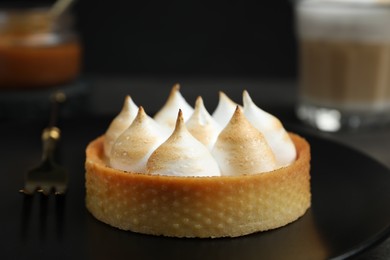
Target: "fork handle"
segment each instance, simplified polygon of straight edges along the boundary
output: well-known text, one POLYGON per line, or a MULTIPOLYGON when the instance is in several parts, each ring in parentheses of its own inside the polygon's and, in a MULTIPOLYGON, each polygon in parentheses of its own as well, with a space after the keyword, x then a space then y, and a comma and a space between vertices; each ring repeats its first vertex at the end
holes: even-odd
POLYGON ((48 127, 43 130, 42 135, 43 149, 42 160, 44 160, 53 159, 56 147, 59 140, 61 136, 61 132, 59 128, 55 127, 48 127))

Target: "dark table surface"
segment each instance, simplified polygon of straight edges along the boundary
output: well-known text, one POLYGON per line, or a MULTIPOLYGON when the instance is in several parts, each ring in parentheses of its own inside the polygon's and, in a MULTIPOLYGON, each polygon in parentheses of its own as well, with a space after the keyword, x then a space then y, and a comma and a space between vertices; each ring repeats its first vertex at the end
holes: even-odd
MULTIPOLYGON (((293 125, 315 135, 347 145, 373 158, 390 169, 390 126, 372 129, 337 133, 322 133, 301 124, 295 117, 294 108, 296 97, 296 83, 292 80, 268 80, 252 78, 189 78, 185 77, 135 78, 105 78, 93 76, 85 78, 80 85, 64 89, 69 95, 71 99, 63 107, 63 118, 81 118, 86 117, 101 118, 100 125, 107 125, 113 116, 119 112, 125 95, 130 94, 138 106, 143 104, 147 113, 152 114, 158 110, 164 103, 173 84, 178 82, 182 85, 181 92, 189 103, 193 104, 197 96, 202 96, 209 113, 217 106, 219 89, 223 91, 236 102, 241 103, 241 94, 243 89, 247 89, 258 106, 276 115, 287 125, 293 125)), ((31 123, 43 127, 47 118, 47 107, 41 107, 38 115, 23 117, 23 113, 19 110, 11 111, 9 106, 0 111, 0 126, 5 127, 13 125, 16 121, 20 121, 22 125, 27 126, 31 123)), ((390 237, 358 255, 355 259, 390 259, 390 237)), ((40 142, 39 137, 41 128, 37 127, 36 129, 25 129, 27 134, 20 133, 20 139, 32 143, 37 147, 24 147, 34 151, 32 158, 24 162, 27 169, 28 163, 32 164, 39 159, 39 150, 40 142), (35 141, 30 140, 33 136, 37 136, 35 141)), ((27 92, 26 96, 44 96, 43 101, 51 90, 45 90, 38 93, 27 92)), ((10 102, 8 96, 15 93, 5 92, 0 92, 0 103, 6 99, 10 102)), ((88 129, 92 138, 101 133, 97 130, 88 129)), ((75 152, 75 156, 83 157, 83 153, 75 152)), ((13 182, 21 181, 21 177, 13 182)), ((18 151, 11 151, 16 155, 18 151)), ((1 193, 1 197, 8 195, 1 193)), ((17 186, 18 182, 11 184, 17 186)))

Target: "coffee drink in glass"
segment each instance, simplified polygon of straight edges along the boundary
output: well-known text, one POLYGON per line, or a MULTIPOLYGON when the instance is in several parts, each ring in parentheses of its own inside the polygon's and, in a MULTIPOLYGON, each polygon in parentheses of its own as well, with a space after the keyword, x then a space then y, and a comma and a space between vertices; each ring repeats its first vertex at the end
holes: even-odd
POLYGON ((302 120, 323 131, 338 131, 344 129, 356 129, 364 127, 372 127, 386 124, 390 122, 390 1, 358 0, 303 0, 296 3, 296 22, 299 41, 299 93, 297 109, 297 116, 302 120))

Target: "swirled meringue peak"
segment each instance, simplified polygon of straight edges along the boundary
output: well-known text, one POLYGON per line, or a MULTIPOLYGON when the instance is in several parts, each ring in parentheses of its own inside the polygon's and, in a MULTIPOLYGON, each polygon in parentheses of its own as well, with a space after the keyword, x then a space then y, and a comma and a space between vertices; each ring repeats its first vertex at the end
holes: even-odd
POLYGON ((220 91, 219 94, 219 101, 217 106, 214 112, 213 112, 212 116, 217 123, 223 128, 226 126, 232 117, 237 106, 239 106, 239 105, 230 99, 224 92, 220 91))
POLYGON ((132 124, 117 138, 112 147, 110 158, 110 166, 113 168, 125 171, 139 173, 146 173, 146 164, 152 152, 162 143, 166 140, 167 135, 162 127, 155 122, 152 118, 147 115, 142 107, 140 107, 137 115, 132 124))
POLYGON ((214 176, 220 176, 220 173, 218 165, 206 147, 194 137, 191 134, 187 129, 184 120, 182 111, 179 110, 175 129, 170 137, 152 153, 147 163, 147 173, 152 174, 174 176, 193 176, 197 177, 214 176))
POLYGON ((190 118, 186 123, 187 128, 192 135, 199 141, 205 145, 209 150, 211 150, 219 134, 222 130, 220 126, 207 111, 204 105, 202 97, 198 97, 195 104, 195 108, 194 112, 190 118))
POLYGON ((281 167, 286 166, 292 163, 296 158, 296 150, 294 145, 287 132, 284 128, 282 124, 279 119, 256 106, 252 100, 248 92, 244 90, 243 94, 244 114, 252 125, 256 128, 264 135, 272 150, 275 155, 278 166, 281 167))
POLYGON ((276 162, 275 157, 264 136, 253 126, 249 122, 244 115, 242 110, 237 106, 232 118, 220 134, 216 142, 212 151, 212 154, 217 161, 219 165, 222 175, 230 176, 254 174, 271 171, 276 169, 276 162))
POLYGON ((183 117, 185 121, 189 119, 192 114, 194 110, 186 101, 180 92, 180 84, 175 84, 171 90, 170 94, 166 102, 162 108, 158 111, 154 117, 155 120, 162 125, 167 127, 173 130, 175 127, 177 116, 179 109, 182 109, 183 117))
POLYGON ((113 144, 119 135, 123 133, 131 124, 136 116, 138 111, 138 107, 137 106, 129 95, 127 95, 124 102, 123 106, 119 114, 113 119, 105 133, 104 150, 106 157, 109 157, 111 153, 111 149, 113 144))

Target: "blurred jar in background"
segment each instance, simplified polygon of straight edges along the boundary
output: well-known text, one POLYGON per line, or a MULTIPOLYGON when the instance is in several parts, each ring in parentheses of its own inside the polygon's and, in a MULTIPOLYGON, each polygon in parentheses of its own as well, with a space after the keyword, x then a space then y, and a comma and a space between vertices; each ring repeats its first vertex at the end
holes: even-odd
POLYGON ((390 123, 390 0, 301 0, 296 2, 296 11, 297 31, 299 40, 300 66, 299 100, 297 110, 298 117, 304 121, 323 131, 338 131, 344 129, 358 129, 364 127, 372 127, 390 123))
POLYGON ((74 80, 80 74, 81 60, 81 48, 77 33, 72 28, 73 18, 70 13, 65 13, 55 19, 51 17, 47 8, 24 8, 22 9, 12 9, 0 10, 0 88, 5 89, 10 89, 43 88, 53 86, 57 86, 74 80))

